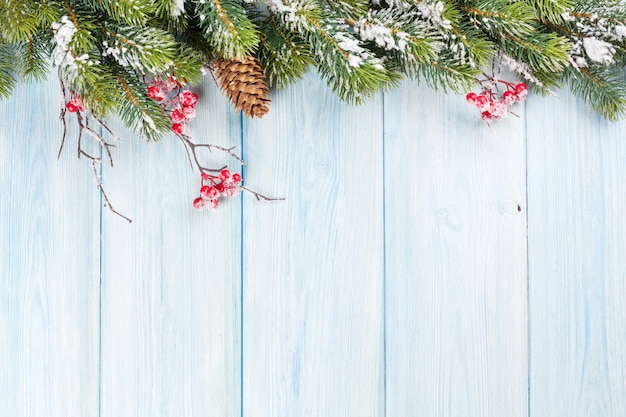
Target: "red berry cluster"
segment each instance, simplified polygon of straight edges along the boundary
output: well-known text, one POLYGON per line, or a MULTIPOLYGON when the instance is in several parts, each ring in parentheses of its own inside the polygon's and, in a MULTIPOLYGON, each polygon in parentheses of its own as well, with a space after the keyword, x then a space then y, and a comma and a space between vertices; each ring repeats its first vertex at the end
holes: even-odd
POLYGON ((494 120, 501 119, 509 112, 508 107, 518 102, 524 101, 528 93, 527 85, 523 83, 514 84, 500 79, 489 79, 489 85, 483 88, 482 92, 478 94, 471 92, 466 95, 466 101, 471 104, 475 105, 478 109, 482 111, 481 116, 484 121, 488 122, 494 120), (506 86, 506 90, 501 96, 493 86, 500 82, 506 86))
POLYGON ((157 78, 153 79, 149 82, 147 91, 149 97, 159 102, 168 114, 172 124, 171 128, 176 134, 184 135, 188 133, 190 120, 196 116, 195 107, 199 98, 197 94, 186 89, 183 89, 185 83, 172 76, 169 80, 165 81, 157 78))
POLYGON ((84 110, 84 100, 80 95, 76 95, 73 91, 71 94, 70 102, 69 100, 66 104, 66 110, 71 113, 79 112, 83 112, 84 110))
POLYGON ((222 169, 218 175, 212 175, 202 172, 201 178, 200 196, 193 200, 193 204, 194 208, 201 210, 205 209, 214 210, 218 208, 219 204, 219 198, 225 196, 233 198, 241 191, 242 181, 241 175, 237 173, 232 173, 227 169, 222 169))

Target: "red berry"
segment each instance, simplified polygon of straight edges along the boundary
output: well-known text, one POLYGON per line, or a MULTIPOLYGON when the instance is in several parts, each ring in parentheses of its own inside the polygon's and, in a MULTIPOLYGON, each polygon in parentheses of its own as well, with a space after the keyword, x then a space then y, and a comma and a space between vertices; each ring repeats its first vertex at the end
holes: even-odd
POLYGON ((505 103, 510 104, 514 103, 516 100, 516 93, 513 92, 509 90, 506 90, 503 95, 503 99, 505 103))
POLYGON ((487 111, 483 111, 481 115, 482 120, 487 121, 492 120, 492 116, 493 117, 491 113, 487 111))
POLYGON ((219 194, 218 190, 214 187, 206 186, 204 186, 200 188, 200 193, 202 197, 209 199, 213 199, 218 198, 219 194))
POLYGON ((66 105, 66 110, 69 112, 73 113, 77 111, 78 110, 78 106, 72 101, 73 102, 68 102, 66 105))
POLYGON ((215 189, 216 188, 218 192, 223 193, 225 189, 225 187, 224 183, 219 183, 215 185, 215 189))
POLYGON ((521 95, 522 93, 527 91, 527 87, 526 84, 522 83, 518 83, 515 87, 515 90, 516 94, 521 95))
POLYGON ((163 100, 163 96, 160 88, 156 86, 151 86, 149 87, 148 88, 148 96, 152 99, 159 101, 163 100))
POLYGON ((211 199, 205 201, 205 204, 207 208, 212 209, 214 210, 218 208, 219 204, 219 200, 217 199, 211 199))
POLYGON ((228 169, 224 169, 220 172, 219 176, 221 181, 224 181, 230 178, 231 176, 231 174, 229 170, 228 169))
POLYGON ((490 107, 488 111, 491 115, 493 118, 498 119, 506 115, 507 109, 507 104, 503 102, 499 101, 494 101, 490 106, 490 107))
POLYGON ((195 117, 195 107, 193 106, 183 106, 182 111, 182 112, 187 119, 191 119, 191 118, 195 117))
POLYGON ((476 97, 476 102, 475 100, 476 105, 479 109, 487 106, 489 101, 486 96, 481 94, 476 97))
POLYGON ((477 96, 476 93, 472 92, 471 92, 466 95, 466 101, 469 103, 474 104, 476 100, 477 96))
POLYGON ((224 194, 231 198, 236 196, 240 190, 240 188, 236 186, 230 186, 225 188, 224 194))
POLYGON ((184 106, 195 106, 195 105, 198 101, 199 97, 197 94, 190 91, 184 91, 181 95, 181 100, 184 106))
POLYGON ((199 197, 195 199, 194 198, 193 205, 195 209, 201 210, 205 205, 205 201, 203 198, 199 197))
POLYGON ((242 179, 240 174, 236 173, 232 175, 232 180, 234 184, 238 184, 242 182, 241 181, 242 179))
POLYGON ((174 110, 171 114, 170 116, 171 120, 175 123, 180 123, 184 121, 185 119, 185 115, 179 110, 174 110))
POLYGON ((178 123, 176 123, 172 125, 172 130, 176 133, 182 135, 186 133, 186 129, 187 130, 185 125, 178 123))
POLYGON ((72 98, 71 103, 76 107, 77 111, 81 112, 84 111, 84 106, 83 108, 84 102, 83 98, 79 95, 76 95, 72 94, 72 98))

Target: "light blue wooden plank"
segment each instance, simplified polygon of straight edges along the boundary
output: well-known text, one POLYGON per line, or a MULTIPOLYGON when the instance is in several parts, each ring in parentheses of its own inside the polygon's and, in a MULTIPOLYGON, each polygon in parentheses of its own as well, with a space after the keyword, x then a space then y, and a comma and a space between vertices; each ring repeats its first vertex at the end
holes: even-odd
POLYGON ((292 88, 275 94, 270 113, 261 120, 246 121, 244 130, 248 185, 268 193, 286 197, 287 201, 274 203, 258 202, 248 195, 244 205, 244 301, 243 415, 257 417, 286 416, 382 416, 384 412, 382 284, 383 271, 382 188, 382 111, 380 95, 359 107, 340 104, 313 72, 292 88))
POLYGON ((529 269, 530 321, 530 392, 531 416, 576 417, 614 417, 626 415, 626 310, 624 306, 626 267, 626 218, 626 138, 624 134, 626 122, 612 123, 603 120, 564 90, 559 92, 560 100, 534 100, 529 103, 528 124, 529 269))
MULTIPOLYGON (((240 255, 240 201, 231 201, 214 213, 194 211, 192 200, 198 195, 200 176, 190 169, 183 145, 173 136, 164 138, 160 143, 152 143, 124 134, 130 140, 120 143, 115 155, 116 166, 105 171, 105 185, 116 208, 133 218, 133 223, 129 224, 105 210, 103 220, 102 417, 143 416, 207 416, 234 417, 240 414, 240 255)), ((209 79, 203 92, 191 133, 196 139, 225 146, 238 145, 241 140, 239 115, 233 111, 209 79)), ((216 163, 230 162, 221 155, 216 155, 216 163)))
POLYGON ((0 401, 0 417, 40 416, 63 417, 72 416, 81 417, 98 416, 98 381, 99 341, 98 336, 99 294, 99 196, 88 164, 76 158, 73 131, 68 138, 66 153, 56 160, 62 132, 59 118, 60 95, 58 82, 53 75, 49 82, 31 85, 19 85, 11 98, 0 102, 0 401))
POLYGON ((398 90, 385 96, 385 213, 387 416, 411 416, 518 417, 527 415, 525 156, 524 121, 512 117, 493 124, 493 133, 477 116, 476 110, 467 105, 462 97, 444 95, 406 81, 398 90))

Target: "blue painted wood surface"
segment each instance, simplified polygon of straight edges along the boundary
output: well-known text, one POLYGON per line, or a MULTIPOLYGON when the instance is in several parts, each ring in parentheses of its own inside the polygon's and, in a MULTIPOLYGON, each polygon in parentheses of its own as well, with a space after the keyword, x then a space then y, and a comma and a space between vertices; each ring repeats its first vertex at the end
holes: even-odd
MULTIPOLYGON (((606 123, 565 91, 559 91, 560 99, 531 97, 517 117, 486 127, 460 97, 440 95, 410 81, 357 107, 341 104, 314 74, 287 90, 275 92, 271 112, 261 120, 243 120, 207 79, 192 134, 196 139, 224 146, 237 146, 246 160, 246 184, 262 192, 287 198, 282 202, 257 202, 251 194, 229 201, 215 213, 198 213, 190 206, 200 184, 179 142, 171 136, 158 143, 146 143, 114 122, 113 126, 123 139, 114 150, 115 167, 102 167, 103 183, 115 208, 134 219, 131 225, 103 208, 87 161, 76 159, 73 130, 58 162, 61 127, 57 117, 59 98, 56 81, 22 86, 0 105, 0 417, 39 416, 483 416, 620 417, 626 415, 626 286, 626 195, 626 122, 606 123)), ((218 164, 233 163, 218 153, 206 156, 218 164)))

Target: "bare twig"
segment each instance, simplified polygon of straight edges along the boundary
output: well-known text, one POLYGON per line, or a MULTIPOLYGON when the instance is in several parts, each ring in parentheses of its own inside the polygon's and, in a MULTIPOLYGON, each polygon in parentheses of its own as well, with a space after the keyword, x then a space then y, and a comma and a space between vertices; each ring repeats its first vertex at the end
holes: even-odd
POLYGON ((130 223, 132 223, 131 219, 114 209, 103 187, 97 168, 101 161, 100 158, 93 157, 84 151, 80 150, 81 154, 91 160, 92 170, 98 187, 104 200, 104 206, 109 208, 110 211, 126 220, 130 223))
POLYGON ((81 156, 82 144, 82 138, 83 128, 79 129, 77 140, 77 156, 79 160, 81 156))
POLYGON ((257 200, 272 201, 282 201, 286 199, 284 197, 280 198, 272 198, 257 192, 244 186, 240 187, 246 191, 254 195, 257 200))
POLYGON ((508 109, 508 113, 509 113, 518 118, 520 118, 520 116, 514 112, 513 112, 509 110, 508 109))
MULTIPOLYGON (((92 169, 97 186, 104 200, 104 206, 109 208, 110 211, 131 223, 131 219, 114 209, 105 191, 98 171, 98 167, 101 162, 101 158, 95 157, 82 149, 82 142, 83 132, 87 132, 93 138, 98 141, 100 145, 106 152, 111 166, 113 166, 113 159, 109 148, 116 145, 108 143, 101 134, 92 128, 89 124, 89 118, 86 114, 84 118, 80 111, 76 111, 76 117, 79 129, 77 136, 77 156, 79 160, 83 156, 91 161, 92 169)), ((65 105, 61 108, 60 117, 63 124, 63 134, 61 143, 58 154, 59 158, 67 136, 67 121, 66 117, 67 111, 65 105)), ((59 77, 60 86, 63 97, 64 104, 68 101, 67 96, 67 92, 63 80, 59 77)), ((98 124, 102 127, 113 137, 118 140, 117 136, 99 119, 94 118, 98 124)))
POLYGON ((213 67, 209 67, 209 71, 213 79, 215 86, 219 88, 219 84, 214 72, 216 70, 213 67))
POLYGON ((59 159, 66 139, 67 131, 66 108, 64 104, 67 102, 67 99, 65 87, 63 80, 59 76, 60 88, 62 93, 63 99, 63 104, 61 107, 60 115, 59 117, 62 122, 63 126, 62 141, 58 152, 57 159, 59 159))
POLYGON ((192 159, 200 172, 218 172, 227 167, 225 166, 215 169, 204 166, 200 163, 197 153, 197 148, 204 148, 209 150, 210 153, 214 149, 218 150, 227 154, 238 161, 241 165, 245 166, 245 161, 232 151, 237 147, 227 148, 211 144, 199 144, 192 141, 191 138, 185 135, 177 134, 177 135, 184 145, 191 165, 193 166, 192 159))
MULTIPOLYGON (((183 139, 179 135, 179 138, 182 142, 184 146, 188 159, 190 166, 193 172, 193 163, 191 157, 190 151, 183 139)), ((196 159, 196 163, 198 163, 197 157, 196 159)), ((199 166, 199 168, 201 171, 202 172, 201 168, 199 166)))
POLYGON ((58 159, 60 159, 60 156, 62 152, 66 138, 67 132, 67 121, 65 116, 66 114, 65 109, 62 109, 60 113, 60 119, 62 122, 63 126, 63 130, 61 143, 58 151, 57 158, 58 159))
MULTIPOLYGON (((176 134, 183 143, 187 152, 188 160, 193 169, 194 162, 200 173, 219 172, 227 168, 226 166, 216 169, 207 168, 200 163, 197 154, 197 148, 205 148, 211 151, 215 149, 226 153, 238 161, 240 164, 245 166, 245 162, 237 155, 233 151, 236 147, 227 148, 211 144, 198 144, 192 141, 191 138, 185 135, 176 134)), ((286 200, 283 198, 275 198, 267 196, 242 185, 241 189, 250 193, 258 200, 273 201, 286 200)))
MULTIPOLYGON (((102 128, 106 130, 111 137, 117 141, 121 141, 123 140, 116 135, 114 133, 106 124, 96 117, 93 117, 93 118, 102 128)), ((112 146, 116 146, 114 145, 109 145, 112 146)))
POLYGON ((110 144, 97 132, 90 127, 88 123, 88 117, 83 122, 83 117, 80 112, 76 112, 77 119, 80 131, 82 132, 83 130, 90 134, 93 138, 97 140, 105 150, 107 154, 111 168, 113 165, 113 160, 112 155, 110 151, 110 147, 114 147, 115 145, 110 144))

